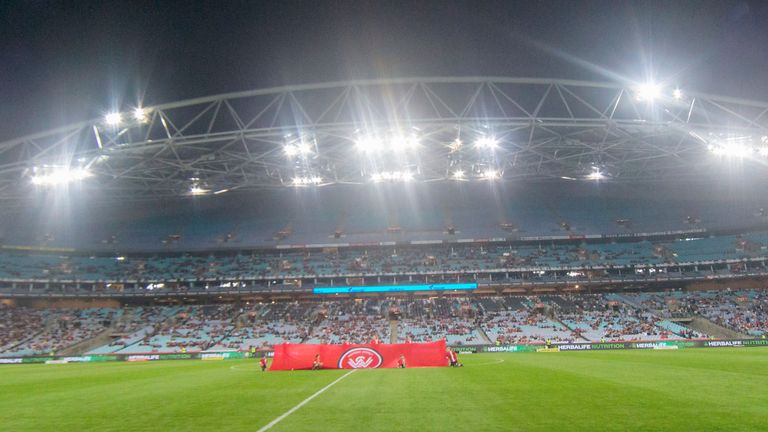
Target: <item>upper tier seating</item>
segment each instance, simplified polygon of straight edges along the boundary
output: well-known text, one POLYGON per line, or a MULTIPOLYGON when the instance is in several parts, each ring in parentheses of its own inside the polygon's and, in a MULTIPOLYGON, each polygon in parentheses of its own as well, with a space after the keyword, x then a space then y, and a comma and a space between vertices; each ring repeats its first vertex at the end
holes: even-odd
MULTIPOLYGON (((323 251, 264 251, 247 254, 193 255, 185 254, 150 257, 136 256, 97 256, 35 254, 0 252, 0 280, 125 281, 161 281, 251 278, 331 277, 362 274, 417 274, 427 272, 447 272, 500 271, 534 267, 545 270, 554 268, 585 269, 596 266, 631 266, 639 264, 688 263, 768 256, 768 231, 737 236, 724 236, 684 241, 563 244, 549 243, 518 245, 476 245, 384 247, 330 249, 323 251)), ((712 271, 708 266, 702 266, 701 271, 712 271)), ((154 284, 151 289, 163 289, 154 284)))
MULTIPOLYGON (((153 202, 114 204, 107 212, 75 208, 65 217, 50 218, 52 210, 45 207, 30 208, 21 212, 0 215, 0 243, 14 245, 75 248, 79 250, 135 252, 170 251, 180 252, 226 249, 238 250, 283 244, 340 244, 425 240, 478 239, 523 236, 577 236, 601 234, 617 235, 699 229, 744 229, 766 224, 766 218, 760 209, 768 207, 764 188, 733 196, 716 184, 709 188, 692 188, 671 184, 661 190, 623 184, 605 184, 598 188, 579 182, 566 182, 556 185, 521 182, 506 184, 501 191, 488 188, 486 184, 411 184, 405 200, 401 188, 384 186, 372 194, 369 185, 302 190, 287 195, 282 191, 264 191, 255 196, 235 193, 198 200, 178 200, 163 206, 153 202)), ((617 257, 620 262, 640 257, 617 257)))

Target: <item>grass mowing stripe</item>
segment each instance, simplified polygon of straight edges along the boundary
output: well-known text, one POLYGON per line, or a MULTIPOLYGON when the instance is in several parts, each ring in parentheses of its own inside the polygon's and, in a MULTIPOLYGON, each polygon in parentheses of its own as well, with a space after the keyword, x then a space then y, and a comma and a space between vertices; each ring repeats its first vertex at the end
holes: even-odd
POLYGON ((347 373, 332 382, 307 398, 289 410, 266 425, 258 430, 257 432, 264 432, 270 429, 275 425, 309 402, 316 397, 324 392, 331 387, 356 371, 356 368, 347 373))

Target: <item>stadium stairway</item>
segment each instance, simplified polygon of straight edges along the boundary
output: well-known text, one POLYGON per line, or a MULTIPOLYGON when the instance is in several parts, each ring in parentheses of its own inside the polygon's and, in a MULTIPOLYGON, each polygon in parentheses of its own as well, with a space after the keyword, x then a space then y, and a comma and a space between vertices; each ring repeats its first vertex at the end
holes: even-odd
MULTIPOLYGON (((573 328, 563 321, 553 312, 551 316, 551 319, 558 323, 560 323, 565 328, 573 332, 575 328, 573 328)), ((585 341, 592 342, 588 338, 582 335, 579 335, 579 341, 585 341)))
POLYGON ((399 337, 399 322, 396 320, 391 320, 389 321, 390 329, 390 344, 394 344, 398 343, 399 337))
MULTIPOLYGON (((636 309, 641 310, 645 309, 645 307, 633 299, 617 293, 612 295, 616 299, 636 309)), ((661 316, 660 311, 656 310, 651 311, 658 316, 661 316)))
POLYGON ((3 352, 12 352, 22 345, 42 334, 44 330, 40 330, 28 336, 9 345, 2 347, 2 350, 0 350, 0 358, 3 352))
POLYGON ((113 333, 115 328, 111 327, 91 338, 84 340, 63 349, 56 354, 66 356, 80 355, 102 346, 106 345, 114 340, 113 333))
POLYGON ((483 344, 492 345, 493 343, 481 326, 476 326, 475 328, 476 332, 480 335, 483 341, 483 344))
POLYGON ((752 337, 743 334, 736 331, 719 325, 703 317, 696 316, 691 319, 687 326, 699 332, 716 338, 729 339, 748 339, 752 337))

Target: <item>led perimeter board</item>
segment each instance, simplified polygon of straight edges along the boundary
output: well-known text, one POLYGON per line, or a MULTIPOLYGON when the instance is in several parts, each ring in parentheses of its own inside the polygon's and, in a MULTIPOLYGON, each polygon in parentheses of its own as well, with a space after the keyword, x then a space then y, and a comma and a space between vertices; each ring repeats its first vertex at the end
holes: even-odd
POLYGON ((408 285, 394 285, 372 286, 338 287, 317 287, 313 289, 313 294, 339 294, 362 293, 395 292, 430 291, 470 290, 477 289, 477 283, 455 283, 451 284, 430 284, 408 285))

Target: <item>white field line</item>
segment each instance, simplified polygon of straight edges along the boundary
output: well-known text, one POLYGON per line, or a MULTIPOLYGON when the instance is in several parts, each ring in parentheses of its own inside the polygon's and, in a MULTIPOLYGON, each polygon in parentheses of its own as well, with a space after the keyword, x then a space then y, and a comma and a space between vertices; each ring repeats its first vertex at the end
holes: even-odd
POLYGON ((270 429, 278 423, 296 411, 316 397, 318 396, 337 383, 353 373, 358 369, 353 369, 348 372, 310 396, 266 425, 256 431, 259 432, 264 432, 270 429))
POLYGON ((250 372, 261 370, 260 369, 257 364, 252 367, 248 367, 244 369, 240 367, 242 366, 252 366, 250 365, 234 365, 229 367, 232 370, 250 372))
POLYGON ((479 366, 486 365, 499 364, 504 362, 504 359, 499 359, 494 361, 488 362, 483 362, 483 363, 464 365, 467 366, 479 366))

